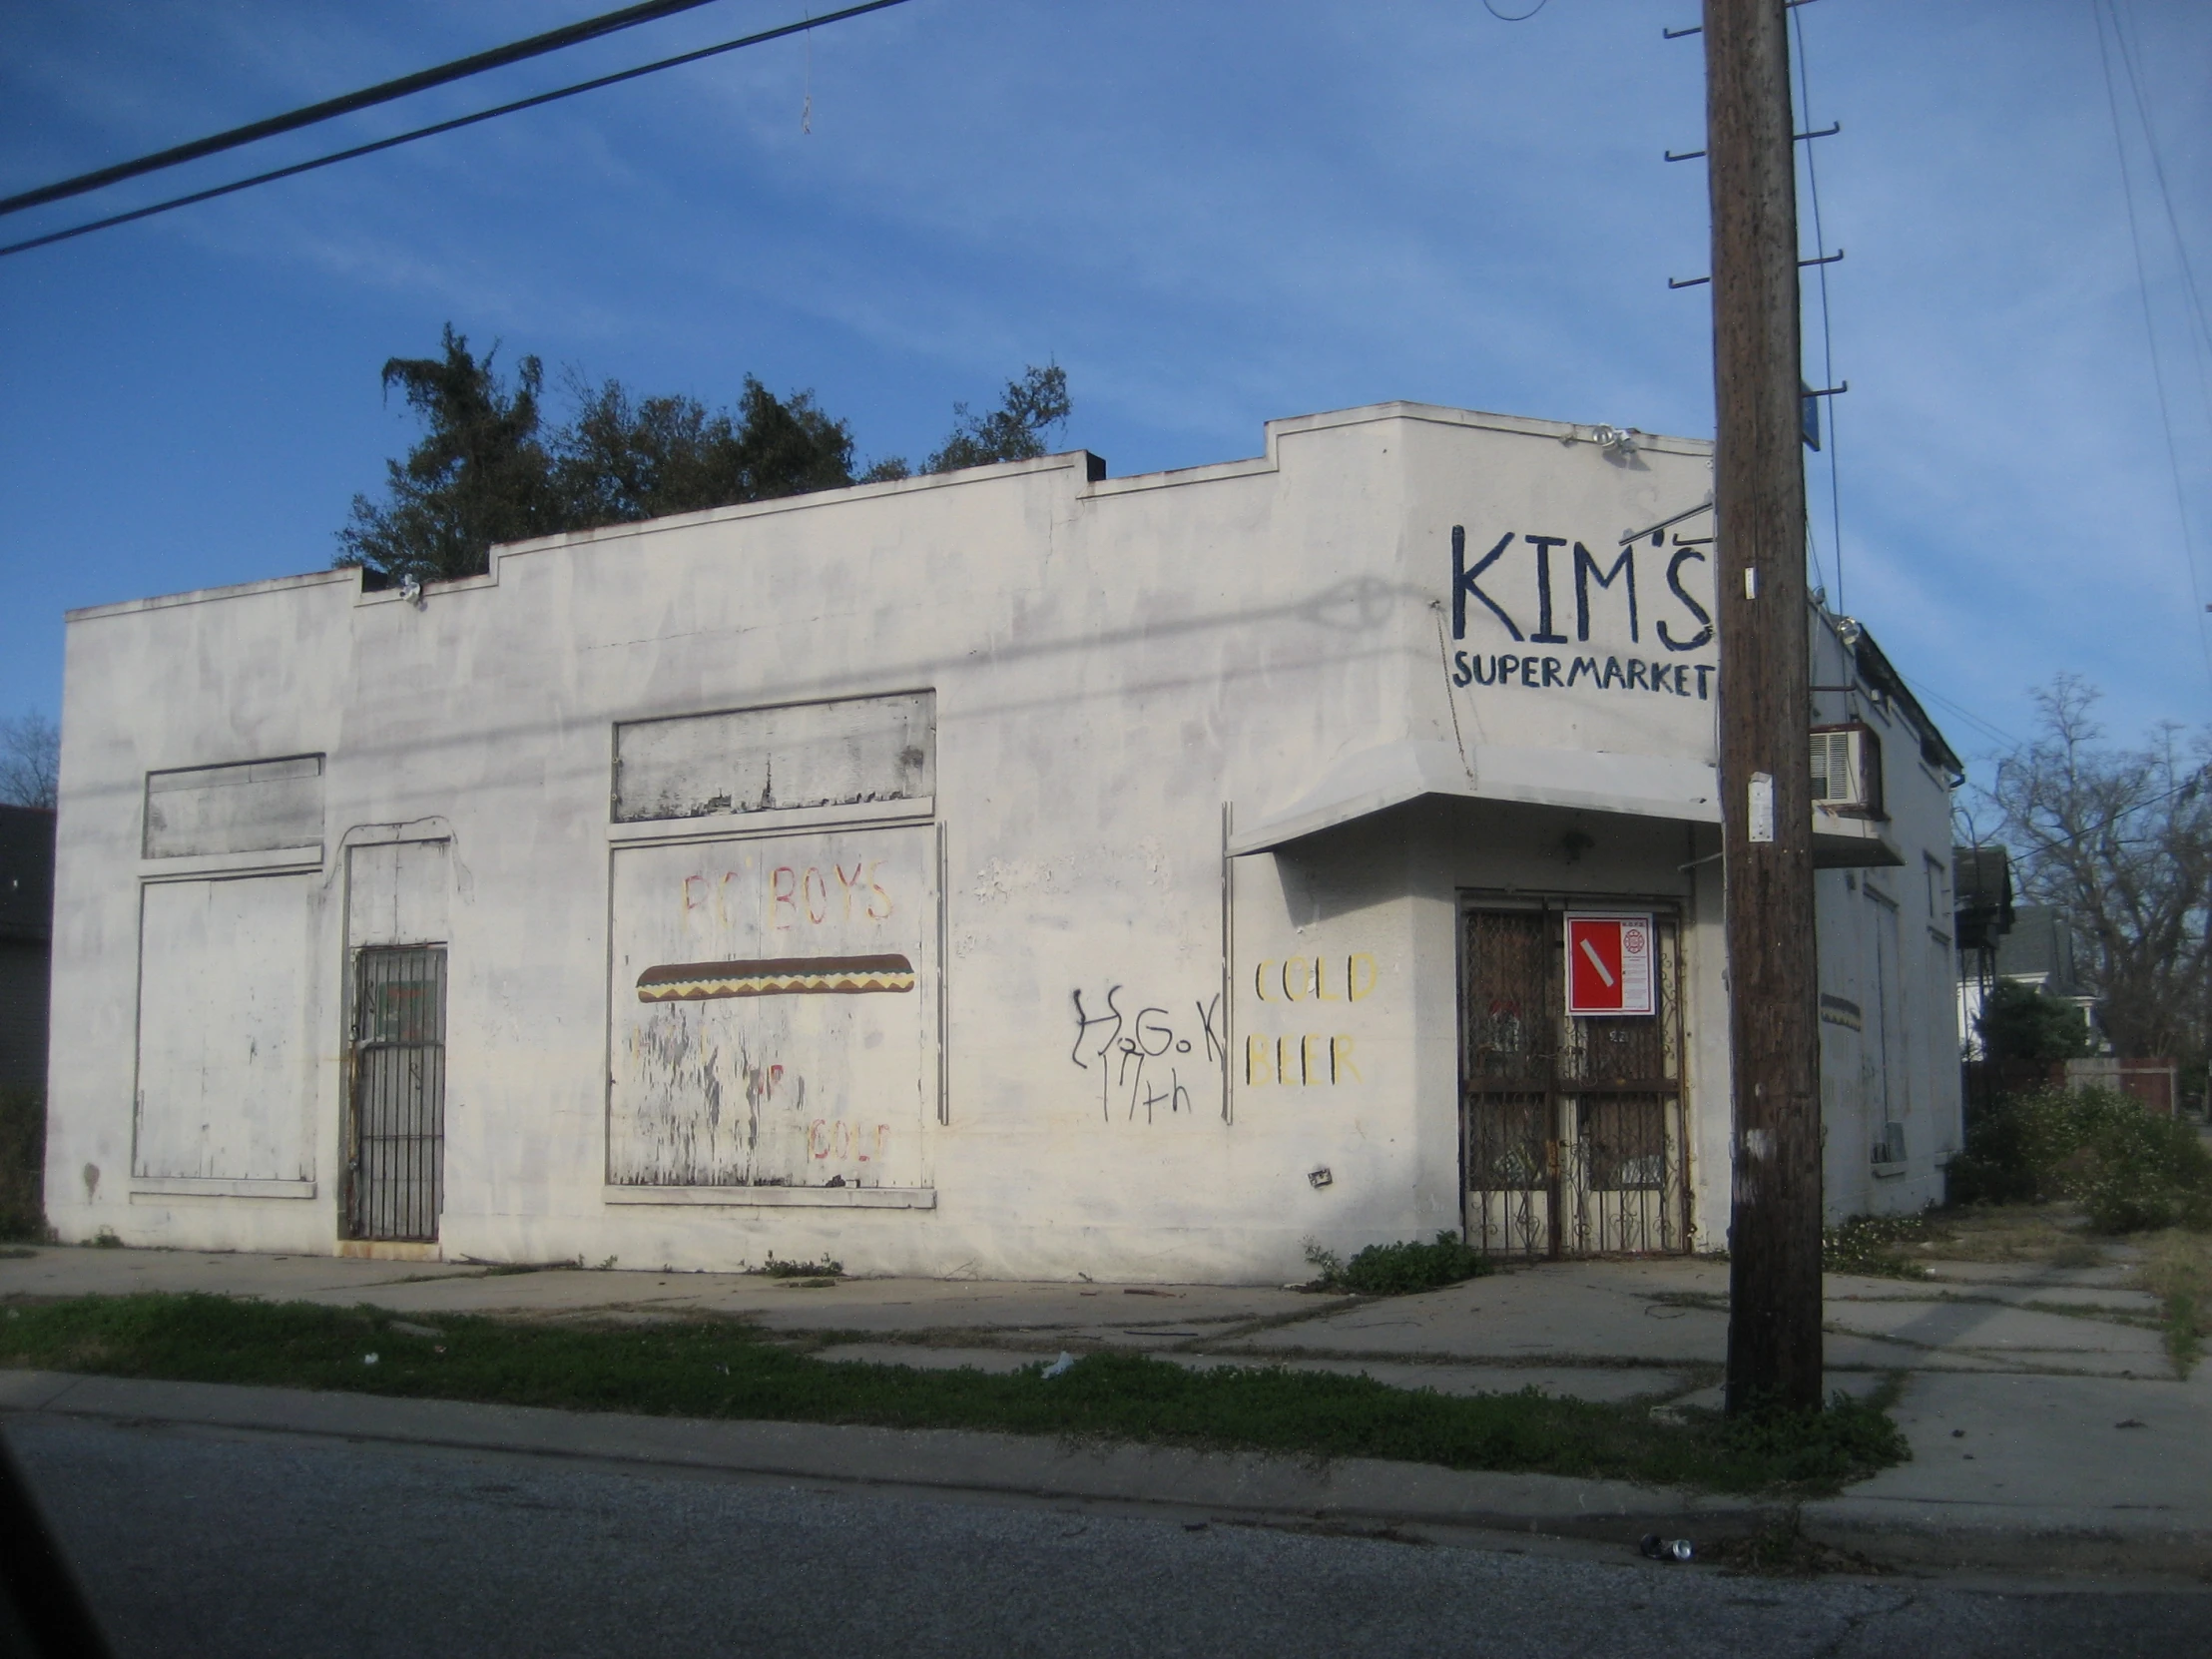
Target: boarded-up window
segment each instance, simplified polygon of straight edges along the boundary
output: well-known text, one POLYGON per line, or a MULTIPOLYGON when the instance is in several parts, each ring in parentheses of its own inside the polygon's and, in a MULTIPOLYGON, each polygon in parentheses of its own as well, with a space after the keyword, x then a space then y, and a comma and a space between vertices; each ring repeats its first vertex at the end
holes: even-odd
POLYGON ((923 798, 934 794, 934 694, 923 692, 708 714, 617 725, 612 818, 625 823, 923 798))
POLYGON ((146 1178, 312 1179, 310 1120, 315 1055, 307 1014, 314 879, 301 875, 153 883, 143 890, 135 1173, 146 1178))
POLYGON ((352 948, 445 942, 448 938, 449 843, 440 840, 353 845, 347 854, 347 941, 352 948))
POLYGON ((144 855, 149 858, 312 847, 321 843, 323 829, 322 757, 308 756, 228 766, 150 773, 146 780, 144 855))
POLYGON ((923 1183, 921 1126, 934 1112, 936 886, 933 830, 915 827, 617 849, 614 855, 608 1177, 615 1184, 696 1186, 915 1186, 923 1183))

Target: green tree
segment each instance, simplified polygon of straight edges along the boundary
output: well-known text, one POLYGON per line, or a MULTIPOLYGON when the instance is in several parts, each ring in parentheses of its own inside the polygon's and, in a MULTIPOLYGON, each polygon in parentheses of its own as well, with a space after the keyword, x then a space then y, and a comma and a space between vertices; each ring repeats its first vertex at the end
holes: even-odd
MULTIPOLYGON (((1048 452, 1047 433, 1067 420, 1073 411, 1064 368, 1055 365, 1028 365, 1021 378, 1007 382, 1001 406, 983 415, 972 414, 965 402, 954 402, 955 427, 941 448, 929 456, 922 469, 924 473, 938 473, 998 462, 1038 458, 1048 452)), ((891 456, 875 462, 862 477, 867 482, 909 477, 912 471, 903 457, 891 456)))
POLYGON ((736 416, 685 396, 633 397, 614 379, 581 394, 576 418, 553 439, 553 477, 565 528, 635 521, 851 484, 852 435, 846 424, 824 413, 804 391, 782 400, 749 374, 736 416))
POLYGON ((965 403, 954 403, 957 424, 943 447, 929 458, 926 470, 935 473, 996 462, 1037 458, 1048 452, 1044 433, 1066 421, 1072 412, 1064 369, 1055 364, 1044 367, 1029 365, 1021 379, 1007 382, 1002 406, 982 416, 971 415, 965 403))
POLYGON ((2072 1058, 2089 1053, 2091 1041, 2085 1018, 2076 1006, 2039 988, 2010 980, 1995 981, 1975 1022, 1985 1053, 1994 1062, 2044 1062, 2072 1058))
POLYGON ((533 355, 521 358, 511 387, 493 368, 496 345, 479 359, 447 323, 440 357, 386 360, 380 377, 387 392, 396 385, 427 430, 403 460, 387 461, 387 499, 380 505, 356 494, 349 524, 339 532, 338 566, 363 566, 385 583, 447 579, 482 573, 490 545, 542 535, 563 527, 539 429, 542 365, 533 355))
MULTIPOLYGON (((736 410, 717 410, 688 395, 636 397, 617 381, 574 385, 576 414, 565 426, 542 427, 543 368, 536 356, 520 358, 511 384, 494 369, 495 347, 478 358, 447 323, 438 358, 388 359, 381 374, 386 389, 398 386, 425 429, 405 458, 388 462, 385 500, 355 496, 336 564, 363 567, 379 585, 480 575, 493 544, 840 487, 853 483, 853 438, 849 425, 824 412, 806 390, 781 398, 748 374, 736 410)), ((1071 413, 1064 369, 1031 367, 1007 385, 1004 405, 980 417, 955 403, 956 427, 927 469, 937 471, 1044 454, 1044 433, 1071 413)), ((868 469, 868 480, 908 476, 907 463, 893 456, 868 469)))

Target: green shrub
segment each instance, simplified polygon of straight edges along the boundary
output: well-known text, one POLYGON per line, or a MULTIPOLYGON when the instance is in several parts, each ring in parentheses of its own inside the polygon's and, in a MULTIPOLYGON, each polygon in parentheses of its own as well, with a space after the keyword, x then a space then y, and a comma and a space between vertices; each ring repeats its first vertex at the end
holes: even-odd
POLYGON ((41 1092, 25 1087, 0 1087, 0 1239, 42 1239, 47 1231, 43 1207, 43 1164, 45 1152, 45 1106, 41 1092))
POLYGON ((780 1279, 837 1278, 843 1274, 841 1262, 829 1259, 826 1254, 821 1262, 799 1262, 777 1259, 772 1251, 764 1264, 756 1268, 745 1268, 746 1273, 780 1279))
POLYGON ((1965 1149, 1949 1168, 1949 1197, 1959 1203, 2080 1202, 2093 1228, 2109 1234, 2177 1226, 2212 1227, 2212 1157, 2190 1123, 2153 1113, 2132 1097, 2110 1090, 2048 1090, 2002 1098, 1969 1123, 1965 1149))
POLYGON ((2034 987, 2008 980, 1998 980, 1991 988, 1975 1024, 1987 1054, 1993 1062, 2049 1062, 2089 1054, 2092 1046, 2085 1016, 2076 1005, 2034 987))
POLYGON ((1408 1294, 1454 1284, 1493 1272, 1489 1258, 1448 1231, 1439 1231, 1433 1243, 1402 1242, 1366 1247, 1346 1263, 1330 1252, 1309 1243, 1307 1257, 1317 1270, 1317 1283, 1325 1289, 1380 1296, 1408 1294))

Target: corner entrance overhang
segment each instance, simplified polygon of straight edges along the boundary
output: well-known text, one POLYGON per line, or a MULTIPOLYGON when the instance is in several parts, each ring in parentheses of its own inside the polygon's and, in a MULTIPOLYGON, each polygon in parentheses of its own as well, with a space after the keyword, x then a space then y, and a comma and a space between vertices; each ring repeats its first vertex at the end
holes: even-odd
MULTIPOLYGON (((1335 763, 1308 794, 1233 830, 1228 847, 1235 856, 1266 851, 1423 797, 1435 796, 1718 826, 1721 821, 1718 769, 1695 760, 1595 751, 1477 745, 1465 759, 1452 744, 1433 740, 1404 740, 1354 752, 1335 763)), ((1823 868, 1902 864, 1902 856, 1886 835, 1883 822, 1814 809, 1814 864, 1823 868)))
POLYGON ((1715 769, 1695 762, 1637 755, 1483 745, 1474 747, 1469 764, 1451 743, 1409 739, 1355 752, 1333 765, 1309 794, 1233 831, 1229 845, 1233 854, 1261 852, 1428 795, 1718 825, 1720 820, 1715 769))

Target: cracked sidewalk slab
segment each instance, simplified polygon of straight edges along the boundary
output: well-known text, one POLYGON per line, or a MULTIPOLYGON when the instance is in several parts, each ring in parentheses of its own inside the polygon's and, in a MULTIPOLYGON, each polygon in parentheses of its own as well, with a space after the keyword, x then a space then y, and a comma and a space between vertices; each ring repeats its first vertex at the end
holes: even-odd
POLYGON ((1800 1524, 1816 1540, 1889 1560, 1946 1567, 2128 1573, 2212 1571, 2212 1382, 2143 1379, 2117 1385, 2102 1378, 1923 1374, 1909 1377, 1892 1414, 1912 1445, 1913 1459, 1856 1484, 1842 1495, 1804 1504, 1800 1524))

